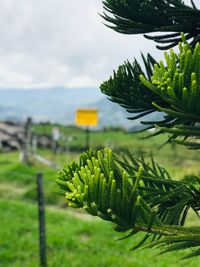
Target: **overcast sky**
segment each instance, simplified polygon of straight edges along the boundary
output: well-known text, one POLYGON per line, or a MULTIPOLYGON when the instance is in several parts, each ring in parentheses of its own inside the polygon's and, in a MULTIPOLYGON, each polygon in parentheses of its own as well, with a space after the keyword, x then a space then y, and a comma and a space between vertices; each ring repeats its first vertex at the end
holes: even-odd
POLYGON ((141 36, 127 36, 116 33, 103 25, 103 19, 97 14, 102 12, 102 5, 101 0, 0 0, 0 88, 32 88, 57 86, 76 87, 98 87, 102 80, 107 79, 112 73, 113 69, 115 69, 127 59, 131 61, 135 57, 140 59, 140 51, 146 52, 149 51, 156 57, 160 57, 162 53, 155 49, 153 42, 147 41, 141 36))

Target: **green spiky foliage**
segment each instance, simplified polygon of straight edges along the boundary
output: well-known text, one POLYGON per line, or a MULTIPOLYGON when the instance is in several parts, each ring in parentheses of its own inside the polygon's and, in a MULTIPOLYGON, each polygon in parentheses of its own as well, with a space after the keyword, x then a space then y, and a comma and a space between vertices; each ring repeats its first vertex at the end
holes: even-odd
POLYGON ((136 119, 153 112, 157 109, 152 106, 151 102, 160 102, 160 97, 155 95, 155 93, 148 90, 141 82, 139 77, 141 73, 148 75, 149 80, 153 74, 152 72, 154 64, 157 62, 148 54, 146 59, 142 54, 142 59, 145 66, 145 71, 143 71, 140 65, 136 59, 134 61, 132 65, 128 60, 124 65, 120 65, 116 73, 114 70, 113 77, 101 84, 101 90, 102 92, 110 97, 110 100, 119 104, 126 109, 129 113, 135 113, 138 115, 129 119, 136 119))
MULTIPOLYGON (((132 64, 128 61, 121 65, 109 80, 102 83, 101 91, 108 96, 110 100, 119 104, 132 114, 131 119, 136 119, 144 117, 148 114, 155 112, 165 113, 163 119, 159 121, 143 121, 147 128, 158 127, 155 135, 164 132, 170 134, 170 139, 191 149, 200 149, 200 144, 198 140, 200 136, 200 49, 199 36, 200 12, 191 0, 191 8, 179 0, 147 0, 143 1, 131 0, 104 0, 103 3, 107 13, 103 16, 111 28, 121 33, 132 34, 156 32, 166 32, 165 35, 151 37, 145 36, 163 44, 167 44, 166 48, 172 47, 179 44, 179 52, 175 53, 172 49, 164 54, 166 63, 162 61, 157 63, 149 53, 146 58, 142 53, 143 70, 136 59, 132 64)), ((148 248, 157 247, 162 249, 160 253, 194 248, 183 258, 187 258, 200 255, 200 227, 186 227, 185 224, 189 209, 198 215, 200 208, 200 181, 199 177, 190 176, 186 179, 174 180, 164 168, 155 163, 152 158, 150 162, 133 157, 129 151, 120 156, 113 155, 112 151, 107 148, 100 151, 89 151, 82 154, 78 163, 73 162, 58 174, 57 182, 60 188, 65 195, 69 206, 76 208, 84 208, 89 214, 100 217, 105 220, 112 222, 116 231, 127 232, 123 239, 131 237, 140 232, 144 232, 144 237, 134 250, 142 245, 148 248)))
POLYGON ((108 27, 120 33, 127 34, 143 34, 147 38, 161 44, 162 45, 156 46, 160 49, 167 49, 177 45, 181 41, 180 32, 184 32, 187 40, 190 40, 192 47, 199 40, 200 28, 199 30, 200 14, 200 10, 196 7, 194 2, 191 0, 191 6, 187 5, 181 0, 122 0, 124 1, 116 0, 105 0, 103 1, 105 12, 102 16, 106 21, 108 27), (153 36, 147 35, 154 32, 164 32, 165 34, 153 36))
MULTIPOLYGON (((146 84, 143 84, 140 79, 140 75, 146 76, 150 80, 153 74, 154 65, 159 66, 159 65, 149 53, 146 58, 142 53, 142 59, 144 67, 144 71, 136 59, 134 60, 133 64, 127 61, 123 65, 119 66, 118 70, 113 72, 113 76, 110 77, 108 81, 103 82, 100 87, 101 91, 108 96, 110 100, 119 104, 124 108, 130 113, 134 114, 134 116, 131 116, 127 119, 133 120, 138 119, 156 111, 160 111, 156 106, 151 103, 154 103, 167 109, 170 108, 170 104, 158 94, 146 87, 146 84)), ((170 114, 166 114, 160 121, 149 121, 145 118, 141 123, 148 126, 143 130, 147 129, 154 128, 155 124, 160 125, 171 126, 176 124, 176 120, 170 114)))
MULTIPOLYGON (((200 183, 198 179, 193 177, 192 182, 188 180, 180 181, 173 181, 167 171, 151 160, 151 163, 146 163, 143 158, 139 159, 132 156, 128 151, 121 157, 114 155, 110 149, 106 148, 98 152, 90 151, 82 154, 78 163, 73 162, 58 174, 57 182, 62 191, 65 195, 70 207, 77 208, 83 208, 90 214, 94 216, 98 216, 105 220, 112 222, 116 231, 123 232, 127 232, 123 239, 134 235, 140 232, 144 232, 145 236, 142 240, 133 250, 147 242, 147 247, 163 247, 166 251, 176 249, 192 247, 196 248, 195 254, 200 254, 200 227, 183 227, 189 208, 193 209, 197 214, 200 208, 200 183), (191 238, 191 232, 195 233, 191 238), (191 239, 193 240, 191 245, 191 239)), ((193 256, 189 253, 188 257, 193 256)))
POLYGON ((174 141, 179 144, 183 144, 192 149, 200 149, 200 144, 198 141, 200 134, 200 129, 199 125, 200 119, 200 46, 198 42, 193 49, 187 42, 183 33, 181 38, 185 41, 179 43, 179 53, 175 53, 171 48, 169 52, 165 52, 165 63, 161 60, 158 64, 149 54, 146 59, 142 54, 143 64, 145 67, 144 72, 136 59, 132 65, 128 62, 118 68, 118 69, 109 80, 102 83, 100 88, 103 93, 109 96, 111 100, 118 103, 129 112, 136 114, 128 119, 137 119, 155 111, 162 112, 165 114, 162 120, 158 121, 149 121, 144 119, 141 123, 147 125, 147 128, 152 128, 156 126, 158 129, 157 134, 164 132, 171 134, 170 141, 174 141))
POLYGON ((144 86, 145 86, 161 97, 170 107, 170 109, 166 109, 155 102, 153 104, 158 110, 162 111, 175 118, 179 118, 183 121, 194 123, 196 122, 200 122, 200 70, 200 44, 197 43, 194 50, 187 44, 183 45, 182 43, 179 43, 179 54, 175 53, 171 48, 169 53, 165 52, 166 65, 161 61, 159 65, 157 64, 154 65, 153 74, 150 81, 145 78, 143 74, 140 75, 140 78, 144 86))
MULTIPOLYGON (((156 94, 144 86, 139 77, 141 74, 145 75, 150 79, 153 74, 153 66, 157 63, 154 58, 153 59, 149 53, 146 59, 142 53, 142 60, 145 67, 144 72, 142 69, 136 58, 132 64, 128 61, 119 67, 117 71, 113 73, 113 77, 111 76, 109 80, 102 83, 100 88, 102 92, 108 96, 110 100, 119 104, 129 112, 136 115, 127 118, 133 120, 138 119, 151 113, 155 112, 158 109, 152 105, 152 102, 156 102, 163 106, 168 107, 169 105, 164 102, 158 94, 156 94)), ((148 128, 154 127, 154 123, 149 122, 148 128)), ((169 115, 167 119, 168 121, 169 117, 169 115)))
MULTIPOLYGON (((166 64, 164 64, 162 60, 159 64, 154 64, 153 74, 150 80, 142 74, 140 76, 142 83, 153 92, 161 97, 165 103, 168 103, 168 108, 162 106, 158 103, 154 102, 151 104, 158 110, 163 112, 172 118, 173 118, 173 124, 165 125, 159 129, 163 132, 171 133, 173 138, 178 136, 199 138, 199 128, 198 124, 200 121, 200 53, 200 43, 196 44, 194 49, 188 44, 179 43, 179 53, 177 54, 171 48, 169 53, 165 52, 165 56, 166 64)), ((185 144, 193 148, 198 148, 200 144, 192 142, 186 142, 185 144)))

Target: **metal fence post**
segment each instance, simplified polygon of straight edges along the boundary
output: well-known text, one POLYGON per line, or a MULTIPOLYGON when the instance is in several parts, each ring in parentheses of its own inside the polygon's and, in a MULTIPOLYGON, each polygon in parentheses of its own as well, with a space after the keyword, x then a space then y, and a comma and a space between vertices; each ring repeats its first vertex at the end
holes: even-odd
POLYGON ((40 259, 40 263, 42 267, 46 267, 47 266, 46 259, 46 242, 45 223, 45 213, 44 202, 43 183, 43 177, 42 173, 37 173, 37 187, 38 205, 39 224, 39 243, 40 259))

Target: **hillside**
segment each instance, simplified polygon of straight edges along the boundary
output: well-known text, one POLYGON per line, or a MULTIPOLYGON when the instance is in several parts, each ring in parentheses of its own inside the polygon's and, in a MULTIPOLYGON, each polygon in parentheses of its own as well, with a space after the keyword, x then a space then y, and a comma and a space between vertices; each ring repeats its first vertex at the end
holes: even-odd
POLYGON ((47 121, 65 123, 67 124, 72 123, 72 115, 75 109, 83 104, 85 105, 89 105, 89 103, 94 102, 102 98, 101 93, 96 89, 87 88, 73 89, 69 89, 62 87, 54 87, 56 88, 36 89, 30 89, 26 90, 14 89, 4 90, 6 89, 0 89, 0 118, 1 120, 5 119, 9 120, 20 121, 25 120, 28 116, 32 116, 34 120, 38 122, 43 121, 47 121))
POLYGON ((118 105, 110 101, 101 93, 99 89, 91 88, 68 89, 63 87, 59 88, 35 89, 24 90, 14 89, 4 90, 6 89, 0 89, 0 120, 23 121, 29 116, 31 116, 35 122, 43 122, 45 121, 56 122, 64 124, 74 124, 75 113, 77 108, 97 108, 99 112, 99 127, 101 128, 107 126, 119 126, 125 128, 134 128, 139 126, 139 121, 132 121, 125 119, 131 115, 118 105))

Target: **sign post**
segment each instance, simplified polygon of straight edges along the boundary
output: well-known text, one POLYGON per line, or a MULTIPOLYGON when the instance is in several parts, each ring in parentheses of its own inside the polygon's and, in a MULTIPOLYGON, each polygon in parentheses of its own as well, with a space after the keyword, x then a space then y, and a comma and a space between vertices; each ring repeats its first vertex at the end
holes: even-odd
POLYGON ((90 146, 90 126, 97 126, 98 124, 98 113, 97 109, 77 109, 76 113, 76 117, 75 119, 76 125, 81 126, 86 126, 86 149, 88 150, 90 146))
POLYGON ((90 130, 88 125, 86 128, 86 150, 88 150, 90 146, 90 130))

